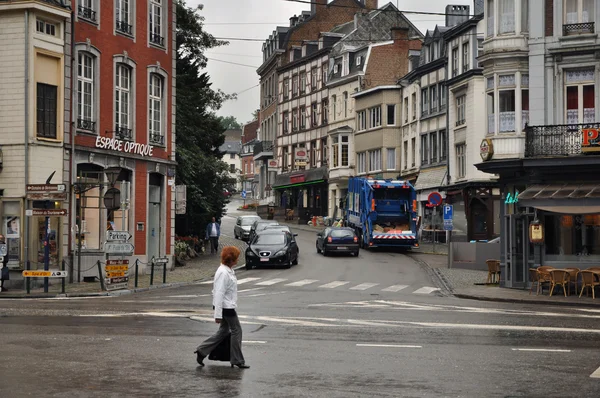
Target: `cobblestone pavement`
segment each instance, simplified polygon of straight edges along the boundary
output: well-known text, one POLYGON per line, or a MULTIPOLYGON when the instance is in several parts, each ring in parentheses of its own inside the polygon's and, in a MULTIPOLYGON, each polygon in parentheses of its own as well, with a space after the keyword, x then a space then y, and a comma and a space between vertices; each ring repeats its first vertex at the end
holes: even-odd
MULTIPOLYGON (((204 253, 198 257, 188 261, 186 265, 182 267, 177 267, 171 271, 167 270, 166 281, 166 285, 191 283, 197 281, 211 278, 220 264, 220 256, 214 255, 204 253)), ((67 295, 73 294, 78 295, 99 293, 97 294, 107 294, 101 290, 100 281, 90 283, 80 283, 66 284, 65 291, 67 295)), ((232 245, 237 247, 242 251, 238 262, 239 266, 245 264, 245 258, 244 253, 247 246, 244 242, 230 237, 222 236, 218 243, 221 250, 224 246, 232 245)), ((158 286, 163 285, 163 267, 155 267, 153 286, 158 286)), ((12 289, 0 293, 0 297, 5 297, 26 296, 26 291, 19 289, 12 289)), ((138 289, 148 288, 150 285, 151 274, 139 275, 138 282, 138 289)), ((61 283, 55 283, 49 287, 49 296, 54 296, 61 293, 61 283)), ((128 289, 132 290, 135 289, 134 271, 133 266, 130 270, 128 289)), ((44 294, 43 288, 31 289, 31 295, 39 296, 44 294)))

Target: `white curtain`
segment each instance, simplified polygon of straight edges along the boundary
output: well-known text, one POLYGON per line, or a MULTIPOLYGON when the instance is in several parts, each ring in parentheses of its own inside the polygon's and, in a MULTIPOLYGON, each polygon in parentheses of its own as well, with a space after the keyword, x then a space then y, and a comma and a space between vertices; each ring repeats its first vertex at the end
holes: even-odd
POLYGON ((521 32, 528 32, 529 30, 529 0, 522 0, 521 2, 522 6, 521 15, 521 32))
POLYGON ((566 0, 565 8, 566 10, 566 24, 574 24, 578 23, 578 1, 580 0, 566 0))
POLYGON ((595 0, 582 0, 582 23, 595 21, 594 20, 594 4, 595 0))
POLYGON ((499 12, 500 20, 499 33, 510 33, 515 31, 515 0, 500 0, 499 5, 499 12))

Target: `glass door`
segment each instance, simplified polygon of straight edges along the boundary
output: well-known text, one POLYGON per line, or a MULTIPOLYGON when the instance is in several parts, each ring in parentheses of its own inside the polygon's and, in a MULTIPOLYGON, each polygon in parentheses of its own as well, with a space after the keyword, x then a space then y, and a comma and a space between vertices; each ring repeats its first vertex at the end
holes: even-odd
POLYGON ((529 242, 528 229, 533 217, 528 214, 514 214, 505 216, 507 236, 505 241, 506 255, 506 286, 513 288, 526 288, 528 284, 528 272, 529 268, 534 266, 534 252, 533 245, 529 242))

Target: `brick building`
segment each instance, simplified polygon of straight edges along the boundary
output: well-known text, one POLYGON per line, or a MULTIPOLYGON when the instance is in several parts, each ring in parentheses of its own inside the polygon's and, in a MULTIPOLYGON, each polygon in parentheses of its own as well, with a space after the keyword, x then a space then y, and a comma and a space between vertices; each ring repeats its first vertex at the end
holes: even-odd
POLYGON ((103 248, 107 229, 130 231, 135 249, 133 256, 145 263, 156 257, 172 257, 174 248, 174 196, 172 192, 175 167, 174 109, 175 105, 175 9, 173 1, 150 0, 146 2, 88 0, 82 1, 72 0, 74 13, 73 62, 70 66, 75 90, 72 99, 72 130, 73 138, 72 175, 74 200, 71 208, 72 222, 76 226, 73 240, 79 252, 77 265, 85 269, 104 256, 103 248), (102 197, 112 184, 123 193, 130 191, 130 206, 126 209, 107 210, 102 197))
POLYGON ((241 159, 241 189, 246 191, 248 196, 248 197, 256 198, 256 188, 257 179, 255 180, 254 146, 256 142, 258 133, 259 123, 258 119, 251 122, 243 126, 242 130, 241 151, 240 155, 241 159))

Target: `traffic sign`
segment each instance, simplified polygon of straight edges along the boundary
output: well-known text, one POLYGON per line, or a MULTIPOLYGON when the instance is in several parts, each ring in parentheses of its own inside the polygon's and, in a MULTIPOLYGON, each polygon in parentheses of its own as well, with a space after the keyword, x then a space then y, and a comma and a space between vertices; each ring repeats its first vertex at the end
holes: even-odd
POLYGON ((68 276, 68 271, 23 271, 22 273, 23 277, 64 277, 68 276))
POLYGON ((107 242, 106 244, 105 242, 104 249, 105 253, 110 254, 125 254, 132 253, 134 250, 134 246, 130 243, 107 242))
POLYGON ((448 223, 444 221, 443 229, 447 231, 451 231, 453 230, 453 226, 452 222, 448 223))
POLYGON ((127 281, 116 283, 110 283, 106 285, 106 289, 108 290, 112 290, 127 289, 128 287, 128 278, 123 278, 126 279, 127 279, 127 281))
POLYGON ((32 200, 40 200, 61 201, 67 201, 67 192, 28 192, 27 195, 27 199, 32 200))
POLYGON ((65 209, 27 209, 26 212, 26 216, 43 216, 47 217, 62 216, 66 216, 67 214, 67 210, 65 209))
POLYGON ((241 193, 241 197, 242 199, 246 199, 247 195, 246 191, 244 190, 242 190, 241 193))
POLYGON ((438 192, 433 192, 429 194, 428 199, 429 205, 433 207, 436 207, 442 204, 442 197, 440 193, 438 192))
POLYGON ((66 184, 27 184, 26 189, 26 193, 45 193, 56 192, 54 193, 66 192, 66 184))
POLYGON ((159 257, 161 258, 156 258, 154 259, 154 263, 155 265, 159 265, 168 264, 168 258, 166 257, 159 257))
POLYGON ((453 218, 453 205, 451 205, 447 204, 443 206, 443 217, 444 221, 449 220, 452 222, 453 218))
POLYGON ((131 238, 131 234, 127 231, 121 231, 107 230, 106 233, 106 240, 110 242, 119 241, 127 241, 131 238))

